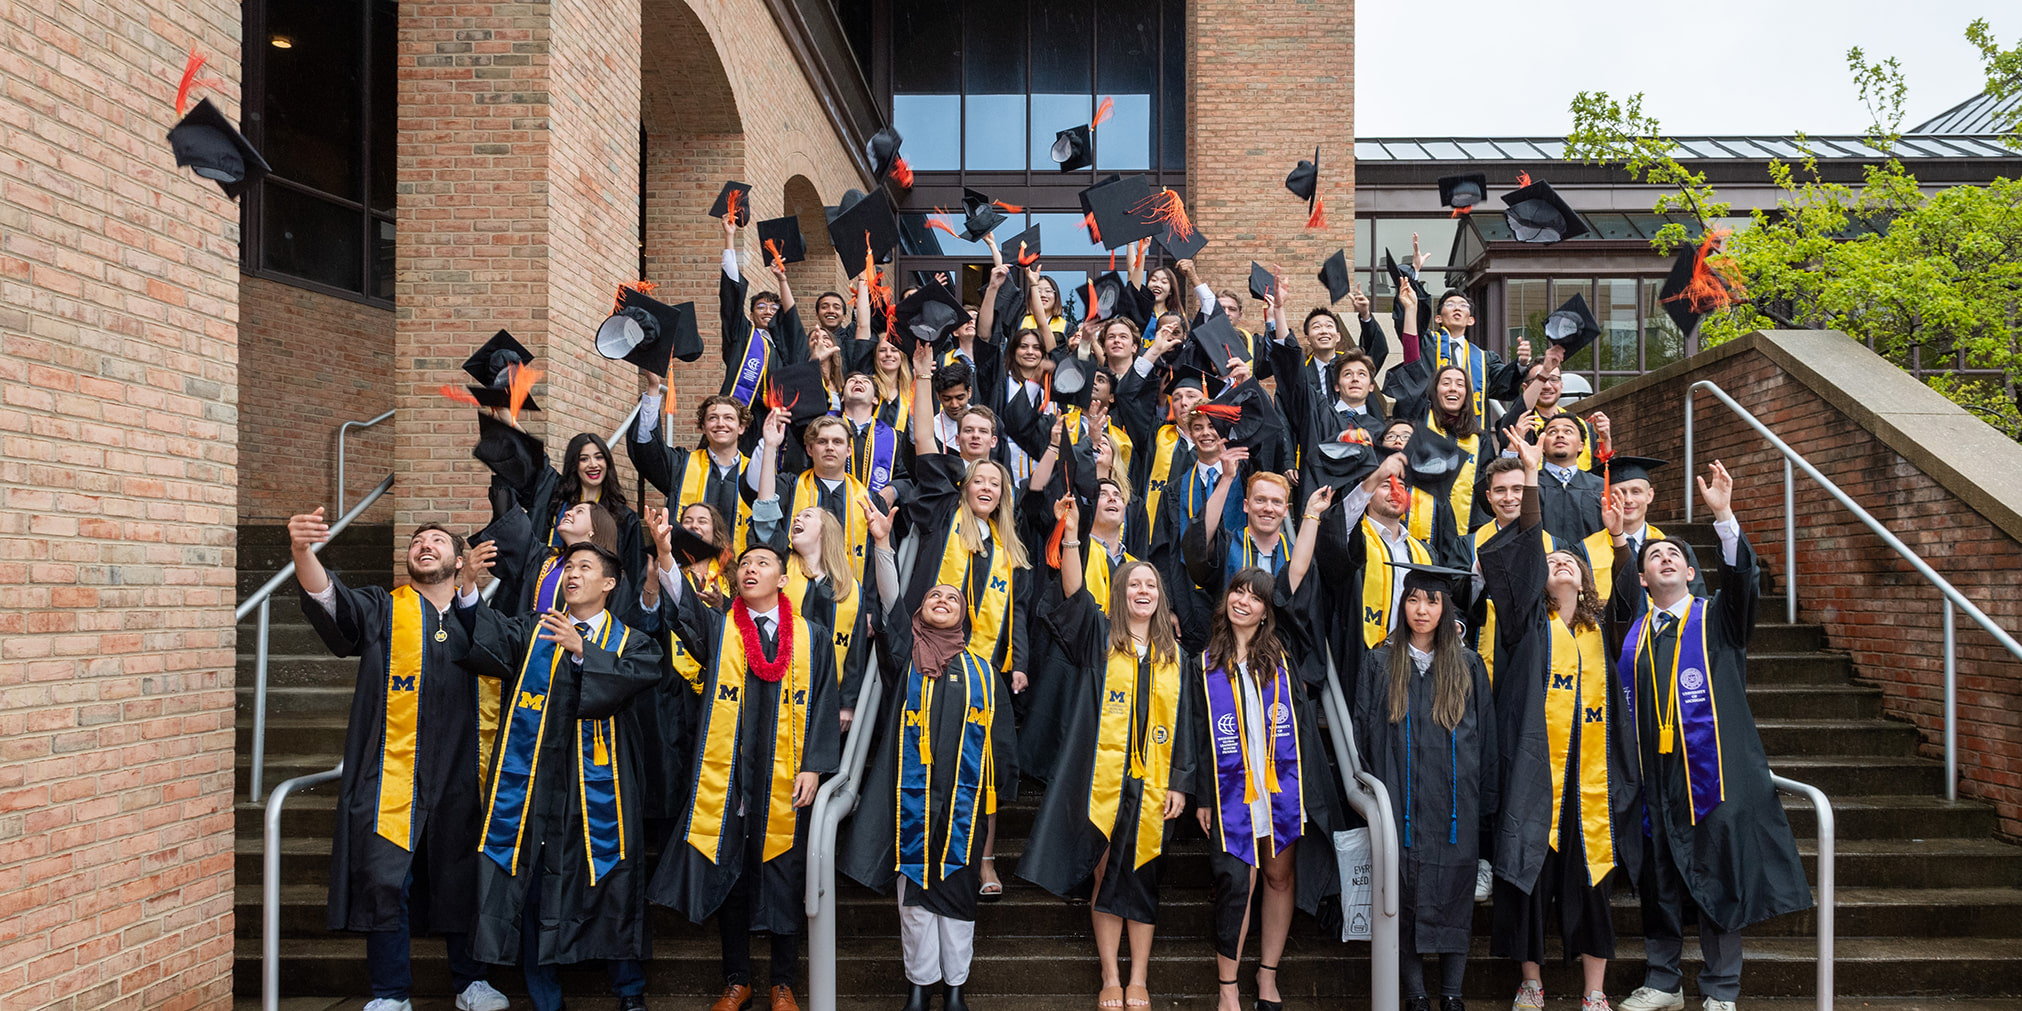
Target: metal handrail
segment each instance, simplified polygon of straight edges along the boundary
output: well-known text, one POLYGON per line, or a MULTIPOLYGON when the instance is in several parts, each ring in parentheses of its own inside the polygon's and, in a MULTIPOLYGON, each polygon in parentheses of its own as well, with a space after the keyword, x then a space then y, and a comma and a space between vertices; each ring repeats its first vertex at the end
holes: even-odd
MULTIPOLYGON (((257 610, 255 670, 255 692, 249 800, 258 803, 261 797, 265 751, 271 614, 271 598, 275 591, 296 573, 296 564, 292 560, 236 607, 235 621, 243 621, 248 614, 257 610)), ((324 542, 310 546, 312 553, 318 553, 393 486, 396 477, 390 473, 357 505, 331 525, 328 537, 324 542)))
POLYGON ((1818 836, 1818 856, 1816 1002, 1817 1011, 1832 1011, 1834 995, 1835 877, 1835 848, 1836 826, 1833 809, 1826 795, 1813 786, 1772 773, 1772 781, 1776 788, 1806 798, 1815 810, 1818 836))
POLYGON ((336 472, 336 511, 340 516, 345 512, 346 484, 346 455, 348 431, 353 428, 369 428, 395 417, 395 411, 390 409, 366 421, 349 420, 339 425, 337 433, 336 472))
POLYGON ((1694 506, 1690 476, 1694 473, 1694 393, 1701 390, 1711 393, 1784 456, 1785 577, 1787 621, 1795 624, 1797 581, 1793 466, 1799 468, 1941 592, 1946 601, 1942 616, 1944 642, 1943 665, 1943 740, 1946 800, 1957 800, 1957 673, 1954 607, 1966 612, 1979 626, 2018 659, 2022 659, 2021 645, 1872 515, 1712 381, 1704 379, 1689 386, 1684 397, 1683 437, 1685 470, 1684 511, 1686 522, 1693 522, 1694 506))
POLYGON ((1351 807, 1368 823, 1371 841, 1371 868, 1373 877, 1370 986, 1372 1011, 1396 1011, 1400 1002, 1399 959, 1399 857, 1396 824, 1384 784, 1364 770, 1354 738, 1349 706, 1342 691, 1332 657, 1329 653, 1322 700, 1336 757, 1344 776, 1344 791, 1351 807))
POLYGON ((290 779, 278 785, 266 803, 264 815, 262 878, 261 1001, 262 1011, 277 1011, 279 1004, 280 889, 281 817, 287 799, 296 790, 309 788, 341 777, 344 765, 340 762, 335 768, 290 779))
POLYGON ((805 905, 809 923, 808 966, 811 1011, 833 1011, 837 1006, 837 977, 836 960, 838 926, 835 846, 840 822, 854 810, 861 795, 861 782, 878 716, 883 686, 875 647, 868 659, 870 672, 854 705, 855 717, 845 741, 839 771, 821 786, 811 807, 805 905))

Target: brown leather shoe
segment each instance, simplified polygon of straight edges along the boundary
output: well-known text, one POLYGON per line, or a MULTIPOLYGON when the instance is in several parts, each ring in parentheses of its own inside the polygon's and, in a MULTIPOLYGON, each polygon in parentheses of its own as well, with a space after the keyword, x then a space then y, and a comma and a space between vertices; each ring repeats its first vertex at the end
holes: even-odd
POLYGON ((770 993, 771 1005, 771 1011, 801 1011, 790 986, 783 984, 773 986, 770 993))
POLYGON ((744 1011, 749 1007, 753 992, 749 986, 744 984, 729 984, 722 994, 710 1007, 709 1011, 744 1011))

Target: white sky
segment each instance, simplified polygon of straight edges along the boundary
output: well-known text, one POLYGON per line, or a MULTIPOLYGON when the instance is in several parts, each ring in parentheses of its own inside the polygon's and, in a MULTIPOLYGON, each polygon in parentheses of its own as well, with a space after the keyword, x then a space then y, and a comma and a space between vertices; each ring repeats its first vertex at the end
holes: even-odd
POLYGON ((1683 3, 1642 0, 1359 0, 1356 15, 1356 135, 1364 137, 1435 136, 1564 136, 1570 125, 1569 101, 1579 90, 1603 90, 1618 98, 1645 92, 1644 110, 1672 134, 1855 134, 1869 122, 1843 58, 1850 47, 1860 46, 1872 60, 1893 55, 1902 65, 1909 87, 1904 127, 1914 125, 1981 91, 1985 80, 1977 52, 1963 36, 1974 18, 1985 18, 2007 45, 2022 35, 2022 7, 2013 0, 1940 0, 1922 4, 1891 0, 1689 0, 1683 3), (1511 32, 1520 23, 1532 37, 1520 45, 1511 32), (1466 43, 1462 54, 1447 48, 1454 38, 1466 43), (1555 55, 1554 44, 1572 47, 1555 55))

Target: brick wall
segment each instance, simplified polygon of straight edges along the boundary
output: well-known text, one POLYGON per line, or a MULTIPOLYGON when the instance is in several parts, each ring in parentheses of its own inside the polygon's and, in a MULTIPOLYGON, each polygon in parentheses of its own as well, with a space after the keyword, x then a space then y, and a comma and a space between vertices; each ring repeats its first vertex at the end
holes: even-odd
POLYGON ((229 1008, 232 945, 234 509, 237 455, 237 208, 212 184, 175 167, 164 134, 173 121, 176 81, 191 46, 210 55, 211 100, 236 116, 240 6, 220 0, 81 5, 62 0, 0 9, 0 333, 0 1008, 229 1008))
MULTIPOLYGON (((2012 482, 2022 469, 2022 449, 1914 382, 1866 349, 1833 333, 1756 335, 1634 381, 1581 405, 1608 412, 1623 452, 1682 461, 1682 396, 1690 383, 1711 378, 1878 519, 2011 634, 2022 629, 2022 600, 2013 591, 2022 558, 2013 498, 1983 499, 1947 473, 2012 482)), ((1796 486, 1800 619, 1824 624, 1830 646, 1851 653, 1859 679, 1884 689, 1886 711, 1919 727, 1927 756, 1942 757, 1942 597, 1905 562, 1800 472, 1796 486)), ((1961 760, 1960 793, 1995 804, 2004 836, 2022 839, 2022 665, 1963 615, 1958 618, 1958 749, 1961 760)), ((1709 395, 1698 396, 1696 466, 1719 458, 1736 477, 1736 514, 1767 566, 1783 581, 1782 457, 1709 395)), ((1662 479, 1651 515, 1657 522, 1682 517, 1680 469, 1662 479)), ((1764 601, 1776 616, 1780 620, 1781 600, 1764 601)))
MULTIPOLYGON (((258 277, 241 277, 239 311, 241 381, 238 406, 240 447, 250 465, 239 473, 239 518, 242 523, 278 522, 321 503, 336 515, 335 463, 337 426, 346 421, 371 419, 391 407, 392 311, 258 277)), ((347 501, 354 504, 392 468, 393 428, 386 423, 350 433, 347 442, 347 501)), ((391 500, 384 499, 361 517, 363 522, 387 522, 392 518, 391 500)))

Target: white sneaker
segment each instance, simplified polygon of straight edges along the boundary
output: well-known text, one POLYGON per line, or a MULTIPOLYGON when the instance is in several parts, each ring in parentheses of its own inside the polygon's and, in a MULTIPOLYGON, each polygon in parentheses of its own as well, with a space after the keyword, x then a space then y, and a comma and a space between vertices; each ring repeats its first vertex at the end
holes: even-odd
POLYGON ((1545 1006, 1541 983, 1530 980, 1523 980, 1511 1006, 1511 1011, 1541 1011, 1545 1006))
POLYGON ((1478 860, 1477 875, 1475 884, 1474 901, 1480 903, 1489 901, 1492 894, 1493 871, 1490 863, 1487 859, 1478 860))
POLYGON ((1609 1001, 1605 993, 1600 991, 1591 991, 1582 998, 1582 1011, 1612 1011, 1609 1001))
POLYGON ((1709 997, 1704 1000, 1703 1011, 1736 1011, 1736 1002, 1713 999, 1709 997))
POLYGON ((456 1007, 461 1011, 504 1011, 510 1005, 507 997, 486 981, 478 980, 468 985, 457 998, 456 1007))
POLYGON ((410 1001, 402 999, 377 998, 365 1003, 363 1011, 413 1011, 410 1001))
POLYGON ((1617 1007, 1616 1011, 1683 1011, 1685 1004, 1683 992, 1667 992, 1648 987, 1639 987, 1617 1007))

